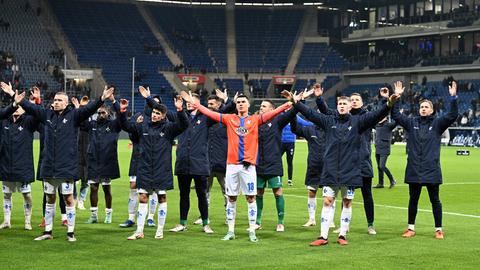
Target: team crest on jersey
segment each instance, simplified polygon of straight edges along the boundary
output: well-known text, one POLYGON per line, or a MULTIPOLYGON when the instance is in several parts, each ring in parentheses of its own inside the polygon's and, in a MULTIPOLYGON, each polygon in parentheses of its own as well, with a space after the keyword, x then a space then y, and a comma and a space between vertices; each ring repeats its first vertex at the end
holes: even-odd
POLYGON ((235 130, 236 132, 239 136, 246 136, 248 133, 248 129, 247 129, 244 127, 239 127, 235 130))
POLYGON ((251 124, 251 120, 247 120, 247 124, 251 125, 249 124, 251 124))
POLYGON ((272 125, 272 123, 268 123, 268 126, 271 127, 272 125))
POLYGON ((158 134, 162 137, 164 137, 165 134, 162 132, 161 132, 158 134))
POLYGON ((63 122, 65 124, 66 124, 68 120, 67 119, 63 119, 62 123, 63 122))
POLYGON ((23 129, 22 125, 21 127, 20 125, 18 128, 19 131, 22 131, 23 129))
POLYGON ((199 125, 201 122, 201 120, 197 120, 196 124, 199 125))
POLYGON ((349 132, 352 128, 352 126, 349 126, 348 128, 349 132))
POLYGON ((108 126, 106 129, 106 132, 110 132, 110 128, 108 126))

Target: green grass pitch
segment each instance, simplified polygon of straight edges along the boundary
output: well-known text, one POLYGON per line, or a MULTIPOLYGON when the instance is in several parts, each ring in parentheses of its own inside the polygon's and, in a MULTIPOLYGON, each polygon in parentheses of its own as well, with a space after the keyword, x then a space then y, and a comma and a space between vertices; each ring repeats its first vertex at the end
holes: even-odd
MULTIPOLYGON (((297 142, 294 163, 294 187, 284 187, 286 203, 285 233, 275 233, 276 217, 274 198, 270 190, 265 193, 263 229, 258 232, 259 243, 249 243, 246 230, 248 224, 245 199, 241 197, 238 204, 236 229, 237 239, 229 242, 219 241, 226 231, 223 203, 218 183, 214 183, 210 211, 211 225, 216 234, 208 235, 201 232, 201 227, 191 224, 199 215, 194 191, 192 190, 188 230, 178 234, 166 232, 163 240, 154 240, 155 228, 145 228, 145 239, 134 241, 125 240, 134 230, 119 228, 118 224, 126 219, 129 188, 127 173, 131 150, 127 147, 128 141, 122 140, 119 144, 119 159, 123 177, 113 182, 113 224, 84 224, 90 215, 88 210, 77 210, 76 243, 67 243, 66 238, 66 228, 60 225, 59 208, 55 217, 54 240, 41 242, 32 241, 43 231, 37 226, 41 219, 41 182, 33 184, 33 231, 23 231, 23 200, 20 194, 13 195, 12 229, 0 231, 0 269, 152 269, 156 268, 171 269, 355 269, 477 269, 480 261, 480 149, 470 149, 471 156, 456 156, 457 147, 443 147, 441 159, 444 179, 440 192, 444 213, 443 218, 445 237, 444 241, 434 240, 434 224, 427 192, 423 190, 419 206, 419 211, 416 224, 417 236, 411 239, 402 239, 400 235, 406 227, 408 198, 408 187, 402 183, 406 161, 405 146, 395 145, 387 164, 400 184, 393 189, 374 190, 376 237, 366 234, 366 223, 360 190, 355 193, 351 230, 348 235, 349 245, 342 247, 335 243, 336 235, 330 233, 331 244, 323 247, 309 247, 309 243, 319 235, 318 219, 321 209, 321 200, 317 198, 317 226, 305 229, 300 226, 308 219, 306 206, 307 194, 303 184, 306 165, 307 148, 304 142, 297 142)), ((179 220, 179 193, 177 189, 167 192, 168 210, 166 229, 173 227, 179 220)), ((99 192, 99 219, 104 220, 104 210, 103 191, 99 192)), ((339 224, 339 206, 334 221, 339 224)), ((38 140, 34 146, 38 153, 38 140)))

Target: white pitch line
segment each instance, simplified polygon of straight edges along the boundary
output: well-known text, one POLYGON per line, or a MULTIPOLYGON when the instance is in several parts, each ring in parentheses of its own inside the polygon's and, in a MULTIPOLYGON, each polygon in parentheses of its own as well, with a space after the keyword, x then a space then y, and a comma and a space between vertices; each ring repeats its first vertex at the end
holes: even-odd
MULTIPOLYGON (((476 215, 467 214, 452 212, 445 212, 444 210, 443 214, 457 216, 465 217, 476 218, 480 219, 480 216, 476 215)), ((408 210, 408 208, 404 207, 394 206, 379 204, 375 204, 375 206, 383 207, 393 209, 404 210, 408 210)), ((307 197, 308 196, 303 196, 287 194, 284 194, 284 196, 288 197, 292 197, 306 199, 307 197)), ((430 213, 433 211, 430 209, 418 209, 419 212, 426 212, 430 213)), ((352 202, 353 204, 362 205, 364 204, 361 202, 352 202)))
MULTIPOLYGON (((448 183, 444 183, 440 186, 445 186, 463 185, 480 185, 480 181, 478 182, 468 182, 448 183)), ((301 189, 306 190, 306 188, 304 187, 284 187, 284 190, 294 190, 301 189)), ((410 186, 408 184, 400 183, 401 184, 396 184, 395 187, 406 187, 410 186)), ((384 189, 388 189, 388 187, 387 187, 384 189)), ((388 186, 388 184, 386 185, 388 186)))

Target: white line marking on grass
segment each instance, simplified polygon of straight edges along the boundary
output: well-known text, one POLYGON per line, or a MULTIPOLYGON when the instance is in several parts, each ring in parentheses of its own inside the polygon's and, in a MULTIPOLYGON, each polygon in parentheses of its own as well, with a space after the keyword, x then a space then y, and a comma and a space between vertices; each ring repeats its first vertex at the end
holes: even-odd
MULTIPOLYGON (((454 183, 456 182, 450 183, 444 183, 440 186, 445 186, 445 185, 449 186, 460 185, 480 185, 480 181, 478 182, 462 182, 454 183)), ((284 190, 301 190, 299 189, 307 190, 306 187, 284 187, 284 190)), ((395 187, 408 187, 408 184, 400 183, 402 184, 396 184, 395 187)), ((388 189, 388 187, 387 187, 384 189, 388 189)))
MULTIPOLYGON (((458 216, 465 217, 476 218, 480 219, 480 216, 476 215, 467 214, 452 212, 448 212, 444 211, 441 213, 448 215, 458 216)), ((379 204, 375 204, 375 206, 383 207, 393 209, 404 210, 408 210, 408 208, 407 207, 403 207, 387 205, 379 204)), ((282 196, 299 198, 306 199, 308 195, 303 196, 295 195, 285 194, 282 196)), ((433 211, 429 209, 418 209, 419 212, 426 212, 430 213, 433 211)), ((356 202, 354 201, 351 203, 359 205, 363 205, 363 203, 361 202, 356 202)))

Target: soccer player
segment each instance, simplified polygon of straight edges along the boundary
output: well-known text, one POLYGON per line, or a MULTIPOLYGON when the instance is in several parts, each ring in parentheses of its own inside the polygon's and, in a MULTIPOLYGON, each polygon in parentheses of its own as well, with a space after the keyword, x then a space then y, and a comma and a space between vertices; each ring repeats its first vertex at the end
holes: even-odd
POLYGON ((45 126, 45 139, 44 156, 42 164, 41 175, 45 185, 44 191, 47 195, 47 200, 45 216, 46 225, 44 234, 34 239, 38 241, 53 239, 52 233, 53 225, 53 220, 55 212, 56 189, 61 186, 63 195, 66 202, 67 222, 67 240, 71 242, 77 241, 74 235, 75 219, 75 201, 73 197, 73 191, 74 181, 78 180, 78 144, 77 139, 79 126, 82 122, 95 113, 105 100, 113 94, 113 89, 105 87, 100 99, 90 103, 83 108, 75 109, 68 106, 68 96, 63 92, 56 92, 52 108, 47 109, 32 104, 26 100, 22 100, 20 104, 27 114, 34 116, 38 122, 42 122, 45 126))
MULTIPOLYGON (((281 149, 282 145, 282 132, 284 128, 295 115, 292 110, 279 115, 259 127, 258 146, 258 157, 256 169, 257 177, 257 194, 256 198, 257 210, 257 215, 255 229, 261 229, 263 206, 263 195, 267 186, 272 189, 275 198, 278 220, 276 230, 278 232, 284 232, 285 228, 284 224, 285 204, 282 187, 282 182, 283 170, 281 149)), ((264 99, 260 106, 260 115, 275 110, 275 105, 272 100, 264 99)))
MULTIPOLYGON (((83 123, 81 129, 89 131, 89 142, 87 154, 88 174, 89 179, 88 183, 90 187, 91 215, 87 222, 88 224, 98 223, 98 193, 100 182, 105 195, 105 218, 104 223, 109 225, 112 221, 112 204, 111 181, 120 177, 117 148, 119 133, 121 130, 119 119, 111 119, 108 106, 103 105, 97 111, 97 115, 96 120, 91 119, 83 123)), ((111 99, 114 107, 118 105, 112 94, 111 99)))
MULTIPOLYGON (((130 190, 128 204, 128 218, 125 222, 120 224, 120 227, 125 228, 131 227, 135 225, 135 217, 138 205, 138 196, 136 183, 138 162, 141 157, 140 153, 139 138, 135 134, 129 133, 129 137, 132 143, 132 151, 129 169, 129 176, 130 190)), ((149 212, 147 220, 147 227, 156 227, 153 219, 158 202, 158 197, 156 193, 152 193, 149 197, 149 212)), ((143 123, 145 118, 150 119, 152 108, 152 104, 146 104, 143 112, 138 113, 132 116, 130 120, 139 124, 143 123)), ((166 118, 170 121, 175 121, 176 114, 167 110, 166 118)), ((161 104, 162 102, 160 96, 153 96, 152 98, 156 103, 161 104)), ((139 86, 139 90, 145 87, 139 86)), ((145 90, 149 90, 148 86, 145 90)))
MULTIPOLYGON (((224 207, 226 207, 227 201, 227 197, 225 194, 225 180, 226 164, 228 143, 226 127, 221 123, 216 122, 209 119, 208 124, 208 153, 209 157, 211 174, 207 179, 207 202, 210 207, 210 196, 214 178, 216 178, 220 186, 224 200, 224 207)), ((228 97, 227 90, 223 92, 217 89, 216 91, 216 95, 209 96, 207 100, 208 108, 214 111, 225 113, 230 113, 235 111, 235 103, 228 97)), ((195 221, 194 224, 199 225, 203 223, 201 217, 195 221)), ((235 101, 236 97, 233 98, 235 101)))
MULTIPOLYGON (((443 181, 440 164, 440 155, 441 135, 448 127, 454 123, 458 116, 457 84, 454 80, 449 87, 450 101, 450 110, 442 116, 435 116, 432 102, 427 99, 420 101, 419 117, 408 117, 400 113, 398 104, 392 109, 392 117, 398 124, 404 128, 407 134, 408 138, 407 146, 408 152, 407 164, 405 172, 405 181, 409 186, 408 227, 402 236, 408 238, 415 236, 415 221, 418 208, 418 202, 423 186, 427 188, 432 208, 435 224, 435 239, 444 239, 444 234, 442 230, 442 205, 439 196, 439 188, 443 181)), ((403 83, 399 81, 394 84, 395 93, 400 96, 404 91, 403 83)))
MULTIPOLYGON (((372 185, 373 171, 371 157, 372 128, 370 128, 365 130, 361 135, 360 146, 360 161, 359 165, 361 170, 362 182, 361 190, 364 204, 364 208, 367 221, 367 232, 371 235, 376 235, 376 231, 374 227, 374 204, 372 192, 372 185)), ((361 95, 357 93, 350 94, 351 109, 349 113, 352 115, 363 115, 367 113, 367 110, 363 108, 363 101, 361 95)), ((319 84, 314 85, 314 93, 317 97, 316 102, 321 113, 330 114, 334 114, 336 110, 330 110, 321 97, 323 93, 323 90, 319 84)), ((386 93, 381 93, 382 97, 388 97, 388 92, 386 93)))
POLYGON ((34 174, 33 155, 33 134, 36 129, 36 124, 33 118, 28 116, 24 116, 24 110, 17 105, 21 100, 25 94, 20 95, 12 90, 11 85, 1 82, 1 86, 2 90, 13 98, 15 96, 14 103, 5 108, 0 109, 0 119, 5 119, 0 122, 0 178, 3 182, 3 194, 4 200, 3 204, 4 214, 4 221, 0 225, 0 229, 6 229, 11 228, 12 194, 17 191, 22 193, 24 200, 24 211, 25 219, 24 228, 27 230, 32 230, 31 221, 32 206, 31 187, 30 183, 35 180, 34 174))
MULTIPOLYGON (((137 165, 136 181, 139 197, 139 202, 137 222, 137 228, 135 232, 126 239, 131 240, 135 240, 144 238, 144 228, 148 205, 148 194, 157 193, 159 202, 158 211, 157 230, 155 235, 155 239, 163 239, 163 233, 167 212, 167 205, 166 190, 173 189, 172 160, 172 140, 188 127, 188 120, 183 108, 183 102, 181 98, 177 97, 174 102, 177 112, 176 122, 171 122, 166 120, 167 108, 162 104, 155 104, 152 109, 151 118, 145 118, 142 123, 127 121, 125 113, 129 101, 122 100, 120 107, 120 113, 119 117, 122 128, 139 138, 139 145, 142 150, 140 154, 140 159, 137 165)), ((146 99, 152 99, 148 95, 146 99)))
POLYGON ((241 189, 247 200, 248 204, 249 232, 249 238, 251 242, 258 242, 255 232, 257 209, 255 200, 256 190, 256 174, 255 165, 257 160, 258 148, 258 130, 259 126, 267 122, 280 113, 291 107, 290 101, 272 111, 264 114, 254 115, 249 115, 249 111, 250 104, 247 96, 240 94, 235 101, 238 114, 223 114, 212 111, 204 107, 195 99, 187 93, 182 91, 182 97, 189 102, 203 114, 215 121, 223 123, 227 127, 228 147, 227 167, 225 183, 226 187, 226 194, 228 198, 226 213, 228 226, 228 231, 223 240, 227 241, 235 239, 234 226, 235 228, 236 204, 237 198, 241 189))
MULTIPOLYGON (((173 228, 168 231, 173 232, 178 232, 185 231, 187 227, 187 221, 190 204, 190 186, 193 178, 198 202, 198 206, 200 213, 204 232, 211 235, 213 232, 209 225, 208 215, 207 188, 207 178, 210 174, 210 168, 208 152, 208 118, 196 109, 191 102, 187 102, 187 110, 189 114, 190 123, 188 128, 178 137, 178 143, 176 152, 175 173, 177 176, 180 193, 180 218, 179 223, 173 228)), ((193 94, 194 101, 200 103, 200 98, 197 94, 193 94)))
POLYGON ((375 154, 378 170, 378 178, 379 176, 378 184, 373 188, 384 188, 384 172, 389 179, 390 183, 390 189, 396 185, 396 181, 390 171, 386 166, 387 160, 390 154, 392 135, 392 131, 397 125, 395 121, 389 122, 388 118, 384 118, 383 120, 379 122, 375 128, 375 154))
MULTIPOLYGON (((307 207, 309 218, 307 222, 302 227, 308 227, 317 225, 315 216, 317 203, 316 200, 317 189, 321 188, 320 181, 323 164, 323 158, 325 151, 325 131, 317 125, 305 125, 303 126, 298 123, 298 115, 296 119, 291 120, 290 124, 291 130, 296 136, 302 137, 307 141, 308 151, 306 176, 305 177, 305 185, 308 191, 308 200, 307 207)), ((303 97, 305 99, 311 94, 304 92, 303 97)))
POLYGON ((362 133, 366 130, 371 128, 380 120, 388 115, 389 109, 397 99, 396 94, 389 98, 388 106, 384 106, 379 110, 361 115, 351 115, 349 112, 351 108, 350 99, 344 96, 337 98, 337 113, 330 115, 321 114, 299 102, 303 95, 293 95, 290 93, 289 99, 294 102, 294 108, 300 112, 308 119, 325 130, 326 138, 326 148, 320 183, 323 187, 323 192, 324 204, 322 209, 321 228, 321 233, 319 239, 309 244, 312 246, 328 245, 328 233, 330 224, 334 214, 333 203, 337 192, 340 191, 343 199, 343 207, 340 222, 341 226, 337 242, 341 245, 347 245, 346 235, 352 215, 352 201, 354 197, 354 188, 362 186, 361 168, 360 167, 362 133))

